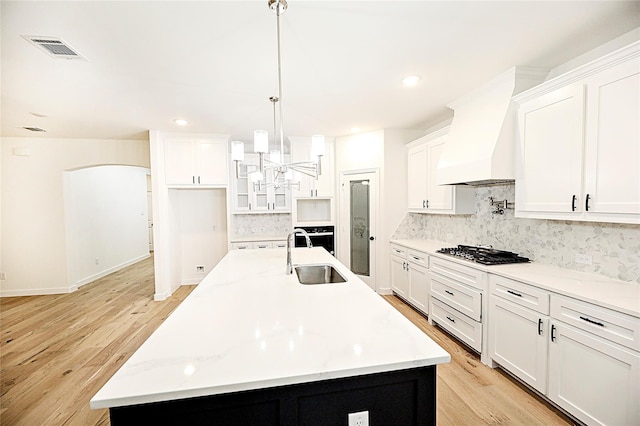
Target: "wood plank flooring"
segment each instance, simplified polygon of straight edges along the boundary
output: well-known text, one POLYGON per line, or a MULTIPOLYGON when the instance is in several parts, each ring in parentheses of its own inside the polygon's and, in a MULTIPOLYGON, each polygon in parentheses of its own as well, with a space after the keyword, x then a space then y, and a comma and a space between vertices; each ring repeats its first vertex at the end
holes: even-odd
MULTIPOLYGON (((154 302, 153 258, 150 258, 87 285, 72 294, 5 298, 0 298, 0 425, 105 425, 109 423, 108 410, 90 410, 88 401, 191 291, 194 287, 184 286, 165 302, 154 302)), ((430 326, 425 318, 394 296, 383 297, 452 355, 452 363, 438 366, 438 425, 480 425, 487 424, 534 425, 570 425, 568 419, 499 370, 493 370, 481 364, 478 358, 437 328, 430 326)))

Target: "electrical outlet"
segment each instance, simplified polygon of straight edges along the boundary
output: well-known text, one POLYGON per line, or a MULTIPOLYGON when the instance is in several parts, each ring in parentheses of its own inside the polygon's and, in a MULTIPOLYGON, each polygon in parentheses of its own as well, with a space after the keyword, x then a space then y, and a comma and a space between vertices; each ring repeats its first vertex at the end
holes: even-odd
POLYGON ((100 261, 100 260, 99 258, 95 258, 95 265, 99 265, 100 261))
POLYGON ((198 272, 204 272, 205 268, 204 266, 198 265, 200 266, 196 266, 197 273, 198 272))
POLYGON ((348 426, 369 426, 369 411, 360 411, 362 412, 348 413, 348 426))
POLYGON ((588 265, 592 265, 592 257, 591 255, 583 254, 575 254, 575 262, 578 263, 588 265))

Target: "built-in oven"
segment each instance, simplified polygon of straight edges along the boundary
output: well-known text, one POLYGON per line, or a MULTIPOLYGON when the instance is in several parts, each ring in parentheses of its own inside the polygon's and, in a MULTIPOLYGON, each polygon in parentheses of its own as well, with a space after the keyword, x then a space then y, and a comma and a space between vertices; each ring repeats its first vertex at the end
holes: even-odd
MULTIPOLYGON (((308 227, 300 226, 295 228, 302 229, 307 232, 313 246, 316 247, 323 247, 330 253, 335 256, 335 249, 334 244, 335 240, 334 235, 334 226, 314 226, 308 227)), ((304 236, 300 234, 295 234, 295 247, 306 247, 306 242, 304 236)))

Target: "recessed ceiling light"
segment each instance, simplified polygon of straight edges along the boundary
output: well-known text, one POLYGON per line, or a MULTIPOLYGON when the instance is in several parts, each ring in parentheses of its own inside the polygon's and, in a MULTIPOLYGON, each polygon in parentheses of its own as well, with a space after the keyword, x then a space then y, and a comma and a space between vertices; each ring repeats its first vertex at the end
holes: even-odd
POLYGON ((415 86, 421 79, 421 77, 417 75, 410 75, 412 76, 408 76, 402 79, 402 84, 405 86, 415 86))
POLYGON ((188 121, 184 119, 175 119, 174 122, 176 125, 181 126, 186 126, 188 123, 188 121))

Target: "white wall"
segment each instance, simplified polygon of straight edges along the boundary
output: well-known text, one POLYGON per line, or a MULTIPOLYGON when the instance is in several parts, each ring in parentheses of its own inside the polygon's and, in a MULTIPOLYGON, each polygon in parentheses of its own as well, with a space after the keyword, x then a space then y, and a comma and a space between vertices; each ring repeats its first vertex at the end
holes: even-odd
POLYGON ((96 166, 65 172, 65 206, 67 249, 69 268, 69 285, 78 287, 132 264, 149 256, 149 245, 147 191, 146 179, 150 169, 133 166, 96 166))
POLYGON ((3 183, 1 192, 2 204, 0 241, 2 245, 2 271, 6 273, 6 280, 0 282, 0 296, 70 292, 66 250, 63 188, 63 172, 67 170, 98 165, 115 164, 149 167, 149 145, 147 140, 114 140, 31 138, 2 138, 0 142, 2 153, 1 179, 3 183), (30 156, 13 156, 13 148, 24 148, 30 151, 30 156))
POLYGON ((180 276, 180 284, 197 284, 208 274, 227 253, 227 216, 226 189, 184 189, 176 190, 179 213, 179 243, 181 251, 180 276), (197 266, 204 266, 204 271, 198 273, 197 266))

